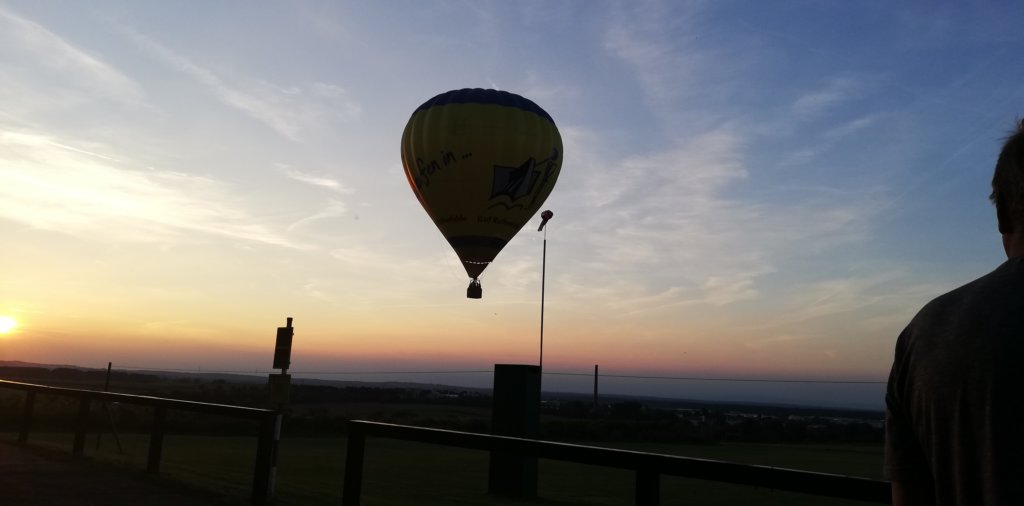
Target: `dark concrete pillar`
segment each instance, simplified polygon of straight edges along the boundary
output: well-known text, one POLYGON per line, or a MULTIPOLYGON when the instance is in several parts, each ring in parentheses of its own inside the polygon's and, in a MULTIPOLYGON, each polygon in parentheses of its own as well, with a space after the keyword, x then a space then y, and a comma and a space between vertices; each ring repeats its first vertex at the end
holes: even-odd
MULTIPOLYGON (((539 418, 541 375, 540 367, 531 365, 496 364, 494 374, 492 421, 492 434, 497 435, 527 438, 535 438, 538 430, 539 418)), ((537 458, 510 454, 494 451, 490 455, 489 493, 518 498, 532 498, 537 496, 537 458)))

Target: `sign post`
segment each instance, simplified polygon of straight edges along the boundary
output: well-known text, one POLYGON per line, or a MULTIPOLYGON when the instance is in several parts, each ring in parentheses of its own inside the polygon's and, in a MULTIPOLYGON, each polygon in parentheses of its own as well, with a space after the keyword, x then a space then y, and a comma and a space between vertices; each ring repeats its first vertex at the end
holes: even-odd
POLYGON ((277 328, 274 357, 273 358, 273 369, 281 369, 278 374, 270 373, 268 383, 271 403, 276 406, 277 412, 273 426, 273 442, 271 456, 271 465, 268 483, 268 497, 273 497, 276 483, 276 465, 277 465, 282 416, 290 397, 290 375, 286 373, 290 365, 290 358, 294 332, 292 325, 293 317, 287 317, 286 326, 277 328))
POLYGON ((273 362, 273 368, 282 370, 282 374, 286 373, 290 365, 290 357, 294 330, 292 326, 293 318, 289 317, 286 320, 286 326, 277 328, 275 351, 273 362))
POLYGON ((287 372, 290 366, 290 359, 294 330, 292 326, 293 318, 289 317, 286 320, 286 326, 277 328, 273 368, 282 370, 277 374, 270 374, 269 379, 270 397, 271 401, 279 410, 283 410, 289 399, 290 385, 290 376, 287 372))

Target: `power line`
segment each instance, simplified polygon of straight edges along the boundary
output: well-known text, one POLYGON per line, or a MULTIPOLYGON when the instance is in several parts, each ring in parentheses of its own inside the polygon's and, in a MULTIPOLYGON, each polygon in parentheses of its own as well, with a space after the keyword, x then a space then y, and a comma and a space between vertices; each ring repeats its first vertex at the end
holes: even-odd
POLYGON ((367 374, 376 375, 401 374, 470 374, 485 373, 492 374, 493 370, 464 370, 462 371, 343 371, 294 371, 293 374, 312 375, 312 374, 325 375, 363 375, 367 374))
MULTIPOLYGON (((637 379, 685 381, 759 383, 816 384, 845 384, 884 385, 887 381, 857 380, 799 379, 745 378, 717 377, 664 376, 648 375, 607 374, 602 373, 598 378, 637 379)), ((439 370, 403 371, 294 371, 290 374, 297 375, 339 375, 348 376, 371 375, 424 375, 447 374, 492 374, 493 370, 439 370)), ((272 370, 204 370, 200 368, 188 369, 158 368, 123 366, 119 370, 156 371, 220 374, 268 374, 276 372, 272 370)), ((593 373, 545 371, 541 374, 549 375, 594 377, 593 373)))
MULTIPOLYGON (((371 374, 375 375, 398 374, 448 374, 493 373, 493 370, 470 370, 428 371, 299 371, 291 370, 290 373, 294 375, 356 375, 371 374)), ((196 368, 166 368, 150 367, 120 366, 118 370, 129 371, 180 372, 210 374, 269 374, 276 373, 276 370, 261 370, 257 369, 239 370, 219 370, 196 368)))
MULTIPOLYGON (((688 377, 666 376, 630 375, 612 374, 599 374, 600 378, 650 379, 665 380, 700 381, 731 382, 783 383, 802 383, 825 384, 886 384, 886 381, 837 380, 797 379, 778 379, 756 378, 688 377)), ((574 376, 584 376, 593 377, 594 373, 550 372, 546 372, 543 374, 574 376)))
POLYGON ((271 370, 248 369, 246 370, 219 370, 196 368, 174 368, 152 367, 128 366, 120 366, 114 370, 127 371, 142 371, 165 372, 175 372, 196 373, 207 374, 205 373, 216 374, 265 374, 275 372, 271 370))

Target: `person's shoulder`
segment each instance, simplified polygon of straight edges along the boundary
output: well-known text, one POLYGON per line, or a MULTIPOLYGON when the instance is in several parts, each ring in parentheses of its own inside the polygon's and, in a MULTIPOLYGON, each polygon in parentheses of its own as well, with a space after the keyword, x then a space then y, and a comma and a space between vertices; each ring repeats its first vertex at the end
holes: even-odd
POLYGON ((962 306, 978 300, 990 301, 991 299, 1000 297, 1001 293, 1008 291, 1020 293, 1020 288, 1024 282, 1024 258, 1014 258, 1006 261, 992 271, 933 299, 922 308, 918 316, 937 311, 946 311, 953 307, 962 306))

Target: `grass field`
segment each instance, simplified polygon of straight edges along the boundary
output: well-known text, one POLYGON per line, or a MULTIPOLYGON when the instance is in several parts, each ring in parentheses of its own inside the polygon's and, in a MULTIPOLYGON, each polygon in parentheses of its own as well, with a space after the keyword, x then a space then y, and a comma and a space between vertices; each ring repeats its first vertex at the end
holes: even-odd
MULTIPOLYGON (((367 441, 363 496, 365 505, 501 505, 524 503, 486 495, 488 457, 485 452, 373 438, 367 441)), ((608 445, 620 448, 866 477, 880 478, 882 451, 881 446, 848 446, 728 444, 716 446, 637 444, 608 445)), ((241 505, 248 496, 255 458, 256 438, 249 437, 184 436, 169 435, 165 437, 161 474, 167 478, 237 498, 241 505)), ((344 438, 289 438, 281 441, 277 474, 277 504, 288 505, 340 504, 346 446, 344 438)), ((579 464, 542 460, 539 464, 539 499, 526 504, 565 505, 616 505, 633 503, 633 472, 579 464)), ((672 477, 662 477, 662 505, 857 505, 862 503, 672 477)), ((137 434, 119 436, 125 453, 119 453, 112 436, 106 433, 98 450, 93 435, 85 447, 88 457, 138 470, 144 469, 149 436, 137 434)), ((71 449, 71 434, 32 434, 31 443, 71 449)))

